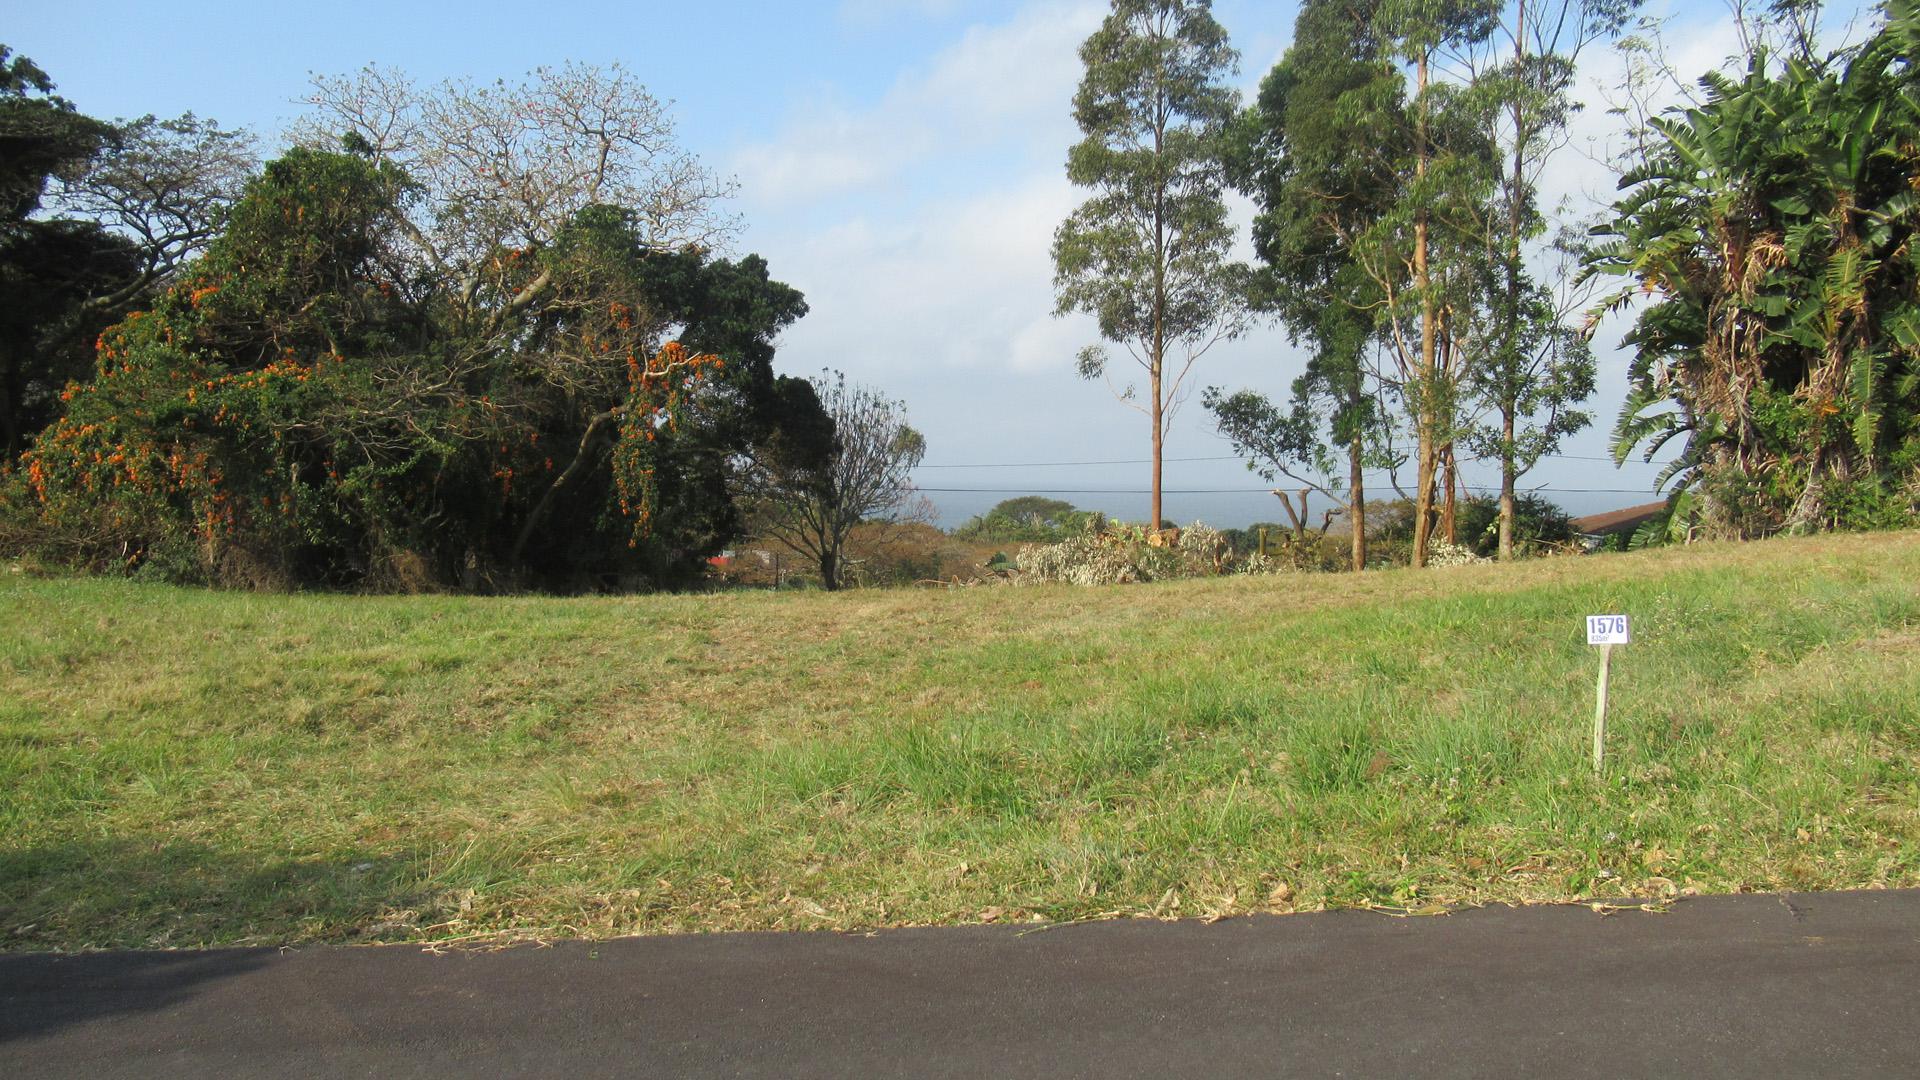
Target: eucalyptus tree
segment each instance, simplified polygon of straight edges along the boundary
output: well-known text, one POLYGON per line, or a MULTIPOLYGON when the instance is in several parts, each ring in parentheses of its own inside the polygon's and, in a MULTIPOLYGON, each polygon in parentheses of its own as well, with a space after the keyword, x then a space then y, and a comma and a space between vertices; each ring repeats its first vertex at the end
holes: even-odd
POLYGON ((1341 403, 1334 411, 1353 473, 1364 463, 1368 428, 1384 433, 1390 426, 1365 389, 1369 347, 1377 345, 1385 361, 1372 368, 1385 395, 1398 399, 1415 442, 1416 480, 1413 563, 1423 567, 1435 526, 1451 527, 1454 443, 1462 433, 1461 400, 1470 358, 1484 349, 1490 317, 1486 212, 1496 181, 1487 96, 1471 86, 1472 64, 1493 30, 1498 7, 1490 0, 1321 0, 1302 7, 1295 45, 1272 75, 1250 123, 1268 130, 1254 139, 1252 163, 1240 176, 1264 211, 1255 236, 1283 298, 1276 305, 1293 330, 1323 344, 1313 378, 1341 403), (1447 510, 1436 523, 1436 495, 1444 474, 1447 510), (1346 310, 1328 308, 1332 297, 1346 310))
POLYGON ((1500 15, 1490 64, 1476 75, 1477 92, 1487 96, 1500 150, 1497 197, 1488 205, 1486 236, 1495 270, 1490 305, 1490 341, 1470 376, 1474 395, 1486 405, 1494 420, 1468 433, 1471 444, 1500 465, 1499 557, 1514 557, 1515 482, 1591 419, 1579 406, 1593 391, 1594 363, 1590 347, 1570 321, 1581 304, 1568 289, 1572 246, 1561 237, 1542 266, 1544 280, 1529 267, 1529 251, 1549 228, 1538 201, 1540 176, 1565 142, 1568 119, 1579 106, 1569 94, 1579 58, 1588 45, 1620 33, 1641 0, 1511 0, 1500 15))
MULTIPOLYGON (((1146 400, 1138 403, 1131 383, 1116 395, 1148 416, 1151 429, 1151 527, 1162 522, 1162 457, 1167 428, 1196 360, 1213 344, 1242 330, 1244 271, 1229 259, 1233 234, 1224 203, 1223 138, 1237 106, 1237 94, 1225 83, 1238 61, 1207 0, 1113 0, 1111 12, 1079 50, 1086 72, 1074 99, 1074 116, 1085 137, 1068 153, 1067 176, 1093 193, 1056 231, 1053 246, 1057 315, 1084 312, 1095 316, 1103 339, 1121 345, 1147 379, 1146 400)), ((1106 377, 1109 354, 1091 345, 1079 353, 1078 370, 1084 378, 1106 377)))
POLYGON ((1269 482, 1284 476, 1320 492, 1350 517, 1352 569, 1363 570, 1366 562, 1365 469, 1379 462, 1379 429, 1388 422, 1368 357, 1377 344, 1377 314, 1387 294, 1356 257, 1355 246, 1405 195, 1406 120, 1401 80, 1372 30, 1373 7, 1348 0, 1308 0, 1297 16, 1293 45, 1263 80, 1257 99, 1235 121, 1228 160, 1233 183, 1256 202, 1252 241, 1261 264, 1253 275, 1253 306, 1271 313, 1312 350, 1306 370, 1294 383, 1292 405, 1284 411, 1256 391, 1209 391, 1206 401, 1223 433, 1269 482), (1344 457, 1346 477, 1339 479, 1335 456, 1344 457))
POLYGON ((1452 539, 1454 501, 1454 446, 1459 434, 1462 385, 1473 357, 1483 350, 1488 326, 1488 253, 1484 244, 1484 211, 1497 180, 1494 147, 1487 128, 1488 97, 1472 92, 1470 57, 1484 46, 1497 24, 1498 0, 1383 0, 1369 10, 1369 31, 1378 36, 1382 52, 1407 79, 1403 131, 1372 137, 1401 144, 1402 197, 1355 243, 1356 259, 1383 294, 1380 325, 1415 442, 1416 482, 1412 563, 1424 567, 1436 523, 1452 539), (1436 493, 1445 472, 1445 514, 1436 522, 1436 493))

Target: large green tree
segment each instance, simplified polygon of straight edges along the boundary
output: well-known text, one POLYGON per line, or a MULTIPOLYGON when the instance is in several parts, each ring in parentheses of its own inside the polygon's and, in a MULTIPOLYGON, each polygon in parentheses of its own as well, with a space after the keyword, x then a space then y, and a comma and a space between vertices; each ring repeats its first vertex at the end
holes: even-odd
POLYGON ((249 138, 190 115, 166 122, 150 117, 114 125, 86 116, 54 92, 53 81, 33 63, 0 45, 0 453, 10 458, 59 414, 58 392, 65 381, 92 377, 95 338, 102 329, 146 303, 210 240, 255 164, 249 138))
POLYGON ((70 351, 48 346, 46 328, 66 322, 73 307, 128 275, 136 257, 132 247, 88 223, 50 221, 39 218, 49 185, 62 173, 78 170, 110 143, 113 127, 79 113, 70 103, 54 94, 54 81, 31 61, 0 45, 0 452, 10 458, 20 450, 27 436, 47 421, 62 369, 74 367, 70 351))
MULTIPOLYGON (((1238 60, 1206 0, 1114 0, 1110 13, 1079 50, 1086 72, 1074 99, 1074 116, 1085 137, 1068 153, 1067 176, 1093 194, 1058 229, 1053 243, 1057 314, 1093 314, 1103 339, 1121 345, 1146 378, 1145 401, 1129 383, 1118 395, 1148 416, 1151 431, 1151 523, 1162 522, 1162 457, 1168 426, 1194 362, 1210 345, 1240 330, 1244 274, 1228 259, 1233 236, 1224 205, 1223 139, 1236 107, 1236 94, 1226 83, 1238 60)), ((1091 345, 1079 355, 1079 372, 1088 379, 1105 377, 1109 361, 1104 349, 1091 345)))
POLYGON ((657 250, 632 211, 604 205, 583 206, 541 243, 501 249, 485 265, 489 280, 425 279, 410 271, 418 187, 396 163, 379 161, 361 153, 296 149, 269 165, 236 207, 225 230, 149 311, 134 314, 102 336, 99 378, 67 388, 68 414, 35 441, 1 510, 27 543, 93 566, 149 564, 177 576, 242 585, 346 584, 404 588, 538 585, 570 589, 672 579, 737 535, 740 520, 725 491, 725 470, 748 448, 803 428, 795 453, 824 455, 827 422, 808 387, 772 375, 772 338, 805 308, 798 293, 770 279, 760 259, 715 260, 699 249, 657 250))
POLYGON ((1374 115, 1405 117, 1398 130, 1353 129, 1353 137, 1404 149, 1397 159, 1400 198, 1354 243, 1354 258, 1381 291, 1380 325, 1415 444, 1416 483, 1412 563, 1424 567, 1436 525, 1451 542, 1455 501, 1455 443, 1461 432, 1462 385, 1487 336, 1488 251, 1484 239, 1484 217, 1496 180, 1494 144, 1489 134, 1487 97, 1472 92, 1471 72, 1448 61, 1483 47, 1497 22, 1497 0, 1383 0, 1368 11, 1370 32, 1378 36, 1381 49, 1407 80, 1403 107, 1374 115), (1436 496, 1444 492, 1444 505, 1436 516, 1436 496))
MULTIPOLYGON (((1399 399, 1414 445, 1416 472, 1413 562, 1423 566, 1436 526, 1451 539, 1455 485, 1455 443, 1465 431, 1462 410, 1466 380, 1489 341, 1491 252, 1486 224, 1497 181, 1490 101, 1465 58, 1482 52, 1497 19, 1492 0, 1313 0, 1300 10, 1294 45, 1265 82, 1259 101, 1238 126, 1235 178, 1261 207, 1254 238, 1264 263, 1261 297, 1315 352, 1288 415, 1247 396, 1217 397, 1235 431, 1297 463, 1312 463, 1319 446, 1309 436, 1322 412, 1348 462, 1345 503, 1364 508, 1361 472, 1368 462, 1394 463, 1393 424, 1376 406, 1382 395, 1399 399)), ((1364 564, 1364 521, 1356 531, 1355 563, 1364 564)))
POLYGON ((1920 261, 1914 240, 1920 217, 1914 186, 1920 182, 1920 18, 1910 0, 1892 0, 1885 27, 1863 46, 1813 64, 1797 57, 1778 67, 1761 51, 1740 75, 1708 74, 1701 105, 1655 119, 1649 160, 1622 179, 1626 189, 1591 263, 1593 271, 1630 278, 1594 314, 1647 297, 1626 340, 1634 346, 1629 395, 1615 433, 1614 454, 1652 453, 1678 438, 1684 446, 1665 477, 1700 492, 1711 529, 1750 537, 1780 530, 1908 521, 1920 506, 1920 261))
POLYGON ((1355 571, 1366 566, 1365 469, 1382 462, 1380 390, 1369 363, 1378 342, 1377 314, 1387 294, 1355 255, 1355 246, 1403 198, 1406 145, 1391 138, 1408 131, 1401 82, 1373 28, 1374 8, 1348 0, 1310 0, 1299 12, 1292 46, 1263 81, 1258 97, 1233 125, 1229 162, 1234 184, 1256 201, 1253 242, 1261 264, 1253 279, 1253 303, 1281 319, 1295 341, 1311 347, 1306 371, 1294 382, 1292 407, 1282 410, 1256 391, 1209 391, 1206 403, 1231 441, 1270 482, 1284 476, 1320 492, 1347 512, 1352 530, 1351 559, 1355 571), (1344 481, 1332 459, 1344 458, 1344 481))

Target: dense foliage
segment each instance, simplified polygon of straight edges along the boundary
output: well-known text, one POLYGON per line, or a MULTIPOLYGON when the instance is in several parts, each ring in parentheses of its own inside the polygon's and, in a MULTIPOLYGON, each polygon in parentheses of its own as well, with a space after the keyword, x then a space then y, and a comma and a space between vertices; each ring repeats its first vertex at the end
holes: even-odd
POLYGON ((1292 43, 1234 126, 1230 164, 1234 183, 1255 201, 1256 302, 1311 351, 1286 408, 1256 390, 1211 390, 1205 403, 1254 471, 1313 489, 1352 520, 1350 566, 1368 566, 1365 471, 1411 464, 1416 475, 1412 563, 1423 566, 1434 539, 1459 539, 1459 463, 1474 456, 1498 463, 1502 485, 1501 554, 1514 555, 1515 482, 1589 419, 1577 405, 1593 390, 1594 362, 1587 343, 1565 317, 1574 308, 1555 286, 1568 275, 1536 257, 1549 222, 1538 205, 1537 180, 1564 138, 1576 57, 1585 45, 1618 32, 1636 0, 1460 0, 1410 5, 1386 0, 1311 0, 1301 6, 1292 43))
POLYGON ((101 335, 98 379, 67 388, 68 412, 24 454, 3 508, 20 543, 86 566, 148 568, 174 578, 270 587, 315 584, 414 588, 533 584, 570 588, 671 579, 721 547, 740 527, 724 488, 727 456, 790 429, 813 429, 803 445, 824 445, 818 406, 807 389, 771 376, 771 335, 805 310, 798 293, 769 279, 760 260, 714 261, 694 247, 664 253, 642 242, 631 214, 602 204, 582 208, 541 247, 495 249, 479 278, 452 288, 410 272, 397 250, 417 188, 397 166, 358 154, 296 149, 269 165, 234 209, 227 229, 158 302, 101 335))
POLYGON ((100 331, 147 301, 213 235, 254 162, 249 138, 190 115, 164 122, 151 116, 115 125, 87 116, 55 92, 52 78, 31 61, 0 44, 0 455, 10 459, 61 412, 58 395, 65 382, 93 375, 94 340, 100 331))
POLYGON ((972 517, 953 530, 954 537, 965 541, 996 544, 1023 543, 1054 543, 1095 526, 1103 517, 1098 511, 1081 511, 1067 501, 1028 494, 1003 500, 983 514, 972 517))
POLYGON ((1920 504, 1920 263, 1913 236, 1920 221, 1920 71, 1915 69, 1920 23, 1909 0, 1889 4, 1887 25, 1862 47, 1818 63, 1795 58, 1776 70, 1763 52, 1738 76, 1708 74, 1702 105, 1654 122, 1659 138, 1645 166, 1630 174, 1593 266, 1632 279, 1609 300, 1617 306, 1650 294, 1627 340, 1635 346, 1630 395, 1615 433, 1615 454, 1652 453, 1679 437, 1685 445, 1670 474, 1700 493, 1706 527, 1721 534, 1757 537, 1782 529, 1875 526, 1912 520, 1920 504))

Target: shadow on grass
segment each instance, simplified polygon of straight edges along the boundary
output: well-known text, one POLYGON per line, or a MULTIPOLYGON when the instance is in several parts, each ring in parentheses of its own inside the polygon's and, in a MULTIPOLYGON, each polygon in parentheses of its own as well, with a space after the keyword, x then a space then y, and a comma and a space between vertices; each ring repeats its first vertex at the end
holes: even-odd
POLYGON ((294 859, 187 843, 144 844, 121 839, 0 852, 0 984, 0 1043, 108 1016, 165 1009, 190 997, 206 984, 245 973, 274 959, 273 949, 216 948, 229 945, 362 940, 418 912, 422 897, 415 859, 396 855, 294 859))

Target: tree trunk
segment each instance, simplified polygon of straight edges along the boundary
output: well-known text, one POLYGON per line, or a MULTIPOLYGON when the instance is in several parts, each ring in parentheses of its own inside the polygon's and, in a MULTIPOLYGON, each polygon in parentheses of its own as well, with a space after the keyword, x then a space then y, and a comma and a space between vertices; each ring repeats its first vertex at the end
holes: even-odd
POLYGON ((1499 517, 1499 544, 1498 557, 1501 562, 1511 561, 1515 558, 1514 543, 1515 490, 1516 476, 1513 443, 1515 422, 1512 409, 1503 409, 1502 471, 1499 517))
POLYGON ((1151 373, 1151 385, 1152 401, 1150 412, 1152 427, 1152 446, 1150 514, 1149 532, 1157 532, 1162 526, 1162 460, 1164 433, 1164 408, 1161 396, 1162 372, 1158 355, 1156 355, 1151 373))
POLYGON ((517 571, 525 548, 552 505, 557 494, 588 462, 593 442, 603 426, 617 418, 619 410, 615 408, 600 413, 591 418, 579 442, 573 460, 552 482, 539 500, 530 510, 517 536, 509 557, 509 562, 517 571))
POLYGON ((11 463, 24 449, 23 424, 19 415, 20 381, 17 377, 17 368, 9 363, 4 371, 0 371, 0 463, 11 463))
MULTIPOLYGON (((1512 102, 1514 137, 1509 212, 1509 246, 1505 271, 1507 298, 1506 347, 1509 351, 1507 365, 1518 365, 1521 252, 1524 207, 1522 186, 1524 179, 1524 153, 1529 136, 1521 92, 1516 92, 1512 102)), ((1502 472, 1499 517, 1499 560, 1505 562, 1514 559, 1514 531, 1516 466, 1514 447, 1517 401, 1516 382, 1506 378, 1501 387, 1502 436, 1501 451, 1502 472)), ((1525 78, 1526 41, 1525 34, 1528 0, 1521 0, 1516 6, 1516 22, 1514 34, 1516 71, 1525 78)))
POLYGON ((1434 443, 1423 434, 1416 452, 1417 456, 1414 533, 1412 564, 1415 568, 1425 567, 1427 550, 1431 540, 1433 498, 1437 469, 1434 443))
MULTIPOLYGON (((1162 176, 1154 193, 1154 297, 1152 339, 1150 353, 1152 452, 1149 536, 1157 534, 1162 526, 1162 469, 1165 422, 1162 389, 1166 343, 1168 247, 1166 212, 1167 180, 1162 176)), ((1154 161, 1162 162, 1165 149, 1167 108, 1164 90, 1156 86, 1154 141, 1154 161)))
MULTIPOLYGON (((1413 260, 1416 286, 1420 294, 1421 345, 1414 378, 1417 405, 1418 471, 1411 566, 1425 568, 1431 535, 1437 427, 1434 416, 1434 369, 1437 345, 1437 313, 1431 292, 1428 259, 1428 212, 1423 206, 1416 212, 1413 260)), ((1428 169, 1429 148, 1425 95, 1428 82, 1428 61, 1424 54, 1417 59, 1415 155, 1416 177, 1423 181, 1428 169)))
POLYGON ((1349 446, 1349 516, 1352 533, 1351 554, 1353 571, 1364 572, 1366 559, 1365 514, 1365 496, 1363 484, 1362 465, 1363 445, 1361 435, 1355 434, 1349 446))
POLYGON ((819 562, 823 588, 828 591, 836 591, 840 588, 839 571, 839 554, 837 546, 826 546, 821 552, 819 562))
POLYGON ((1441 534, 1448 545, 1457 545, 1457 495, 1458 487, 1457 464, 1453 443, 1449 441, 1441 447, 1440 458, 1443 464, 1444 496, 1441 520, 1441 534))

